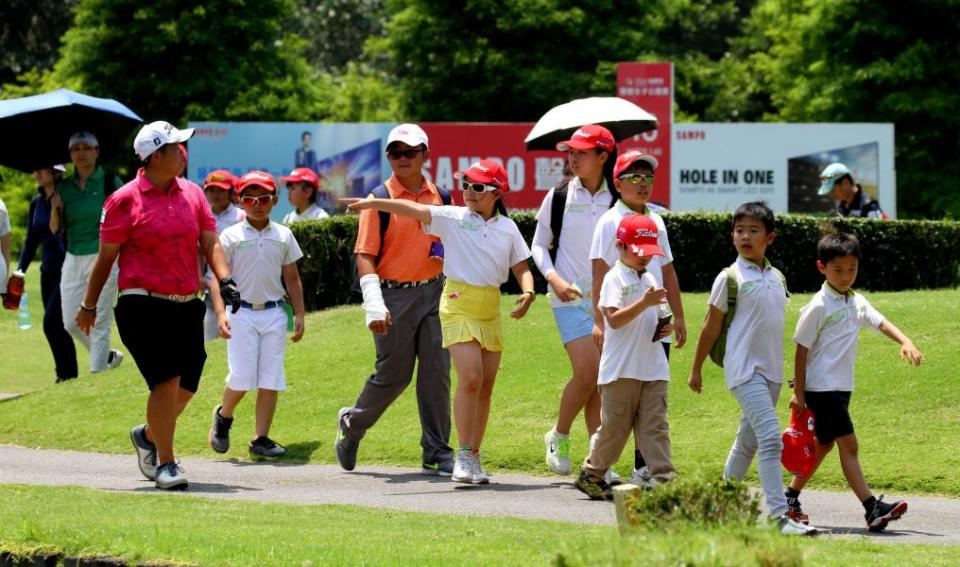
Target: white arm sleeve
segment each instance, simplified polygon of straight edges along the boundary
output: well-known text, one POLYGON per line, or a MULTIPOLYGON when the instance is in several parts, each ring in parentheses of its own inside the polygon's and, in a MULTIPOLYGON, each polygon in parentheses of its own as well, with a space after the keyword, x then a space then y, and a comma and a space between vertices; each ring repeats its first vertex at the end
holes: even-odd
POLYGON ((368 274, 360 278, 360 283, 363 299, 363 305, 366 312, 366 324, 368 327, 372 321, 386 321, 387 309, 384 302, 380 285, 380 280, 377 274, 368 274))

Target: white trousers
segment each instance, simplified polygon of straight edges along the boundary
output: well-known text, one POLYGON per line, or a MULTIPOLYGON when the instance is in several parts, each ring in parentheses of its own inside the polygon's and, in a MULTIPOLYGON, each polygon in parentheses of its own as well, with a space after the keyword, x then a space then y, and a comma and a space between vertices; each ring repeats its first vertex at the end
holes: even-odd
POLYGON ((117 298, 117 288, 118 268, 115 264, 101 292, 97 305, 95 324, 88 337, 77 326, 74 319, 85 296, 89 277, 98 254, 76 256, 68 252, 63 263, 61 274, 61 303, 64 326, 67 331, 90 352, 90 372, 98 372, 106 369, 110 348, 110 338, 113 319, 113 307, 117 298))
POLYGON ((286 313, 281 306, 269 309, 257 310, 242 308, 230 317, 231 337, 227 342, 227 356, 229 373, 226 379, 227 387, 233 390, 244 391, 263 389, 282 391, 286 389, 284 365, 287 325, 286 313))

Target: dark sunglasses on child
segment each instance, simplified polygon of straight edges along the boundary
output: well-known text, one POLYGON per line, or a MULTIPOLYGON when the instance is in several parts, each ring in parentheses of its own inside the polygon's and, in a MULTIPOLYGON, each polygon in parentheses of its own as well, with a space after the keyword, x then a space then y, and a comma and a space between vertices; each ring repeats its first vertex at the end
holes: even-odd
POLYGON ((424 151, 422 148, 420 149, 396 150, 389 150, 386 152, 389 159, 394 161, 398 160, 402 158, 410 159, 414 159, 418 154, 424 151))
POLYGON ((263 194, 265 195, 251 196, 241 196, 240 199, 241 203, 245 206, 253 206, 259 204, 268 204, 273 199, 273 195, 269 194, 263 194))

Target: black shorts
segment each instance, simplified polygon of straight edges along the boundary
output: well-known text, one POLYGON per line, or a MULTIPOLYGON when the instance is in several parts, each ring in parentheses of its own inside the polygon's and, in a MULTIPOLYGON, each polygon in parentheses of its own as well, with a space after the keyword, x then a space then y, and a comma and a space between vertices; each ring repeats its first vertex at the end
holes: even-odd
POLYGON ((130 353, 150 389, 175 377, 180 377, 180 388, 196 393, 206 357, 204 346, 203 321, 206 309, 203 301, 197 299, 182 303, 140 295, 126 295, 119 298, 115 310, 115 318, 121 340, 130 353))
POLYGON ((827 444, 832 442, 837 438, 853 433, 854 429, 848 410, 852 392, 846 391, 831 391, 819 392, 805 391, 806 404, 814 415, 815 423, 815 434, 818 441, 822 444, 827 444))

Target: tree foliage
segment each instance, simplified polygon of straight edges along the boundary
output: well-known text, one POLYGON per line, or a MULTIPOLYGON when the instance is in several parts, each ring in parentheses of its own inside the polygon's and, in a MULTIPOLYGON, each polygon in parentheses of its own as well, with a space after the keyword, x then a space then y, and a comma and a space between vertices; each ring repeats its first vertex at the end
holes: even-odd
POLYGON ((56 80, 76 79, 84 92, 121 100, 149 121, 163 119, 178 123, 187 120, 310 120, 322 117, 323 110, 310 67, 301 54, 304 42, 282 27, 293 12, 291 0, 210 0, 199 4, 173 0, 157 0, 146 3, 136 0, 79 0, 75 25, 65 35, 63 55, 56 67, 56 80))
POLYGON ((0 5, 0 84, 11 83, 23 74, 35 70, 40 72, 51 69, 56 62, 61 37, 72 23, 72 9, 77 0, 4 0, 0 5))

